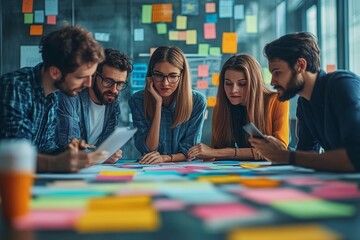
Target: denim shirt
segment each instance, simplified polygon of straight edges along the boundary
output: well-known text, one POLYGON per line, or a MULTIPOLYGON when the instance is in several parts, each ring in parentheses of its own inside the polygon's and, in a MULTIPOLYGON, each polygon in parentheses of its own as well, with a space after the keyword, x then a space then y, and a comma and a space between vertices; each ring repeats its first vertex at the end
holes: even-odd
MULTIPOLYGON (((70 142, 72 138, 82 139, 88 142, 88 135, 90 131, 89 109, 90 101, 92 101, 89 96, 88 89, 84 89, 78 95, 71 97, 59 92, 58 124, 56 141, 59 146, 63 148, 70 142)), ((114 103, 106 105, 105 112, 104 120, 103 129, 95 145, 98 146, 113 132, 118 122, 119 117, 120 113, 120 109, 119 102, 115 101, 114 103)))
POLYGON ((356 169, 360 171, 360 163, 359 159, 360 153, 360 77, 348 71, 338 71, 326 74, 324 71, 320 71, 317 77, 311 97, 309 101, 302 97, 299 97, 297 110, 298 126, 298 133, 299 141, 297 149, 306 151, 317 150, 320 146, 326 151, 345 148, 350 159, 356 169))
MULTIPOLYGON (((161 154, 171 154, 182 153, 187 156, 188 150, 193 146, 197 144, 201 141, 202 130, 204 122, 206 107, 206 103, 205 96, 198 92, 193 90, 193 110, 190 118, 188 121, 172 129, 172 125, 176 107, 176 103, 175 101, 168 107, 162 107, 161 111, 160 130, 158 147, 157 151, 161 154)), ((129 100, 129 104, 132 114, 134 126, 138 128, 137 132, 135 134, 135 146, 141 154, 146 154, 150 151, 145 142, 152 122, 150 118, 145 118, 144 107, 144 90, 134 93, 129 100)))
POLYGON ((0 99, 1 103, 0 112, 0 138, 11 138, 28 139, 36 146, 39 153, 54 153, 58 148, 54 141, 54 137, 56 125, 57 92, 50 93, 46 97, 43 88, 41 78, 41 74, 42 62, 34 67, 28 67, 20 69, 14 72, 8 73, 0 77, 0 99))

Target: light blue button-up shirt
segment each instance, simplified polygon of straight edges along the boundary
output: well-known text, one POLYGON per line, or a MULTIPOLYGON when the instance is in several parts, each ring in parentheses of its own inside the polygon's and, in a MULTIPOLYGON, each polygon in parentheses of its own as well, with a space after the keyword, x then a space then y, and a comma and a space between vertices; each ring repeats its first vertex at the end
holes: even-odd
MULTIPOLYGON (((161 154, 171 154, 182 153, 186 156, 188 154, 188 150, 193 146, 200 143, 204 121, 206 108, 206 100, 204 95, 194 90, 193 91, 193 109, 190 120, 173 128, 172 127, 176 104, 175 100, 169 107, 162 107, 161 112, 161 116, 159 140, 157 151, 161 154)), ((146 154, 150 151, 145 142, 152 122, 149 118, 145 119, 144 106, 144 90, 132 94, 129 100, 129 105, 132 113, 133 123, 138 129, 135 135, 135 146, 141 154, 146 154)))

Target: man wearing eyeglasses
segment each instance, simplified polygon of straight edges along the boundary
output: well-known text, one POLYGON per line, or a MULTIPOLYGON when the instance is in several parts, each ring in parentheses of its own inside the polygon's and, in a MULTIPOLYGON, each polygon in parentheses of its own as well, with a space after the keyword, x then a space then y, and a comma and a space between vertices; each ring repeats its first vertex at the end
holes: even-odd
MULTIPOLYGON (((120 92, 124 90, 127 86, 127 78, 133 69, 129 59, 125 54, 113 49, 105 49, 105 60, 99 64, 93 78, 93 82, 92 87, 84 90, 74 97, 70 97, 64 94, 59 95, 58 123, 57 130, 57 143, 61 148, 65 146, 74 138, 83 140, 92 147, 99 146, 114 130, 118 122, 120 114, 120 107, 118 99, 120 92)), ((122 152, 119 150, 105 162, 109 163, 113 163, 118 159, 122 157, 122 152)))

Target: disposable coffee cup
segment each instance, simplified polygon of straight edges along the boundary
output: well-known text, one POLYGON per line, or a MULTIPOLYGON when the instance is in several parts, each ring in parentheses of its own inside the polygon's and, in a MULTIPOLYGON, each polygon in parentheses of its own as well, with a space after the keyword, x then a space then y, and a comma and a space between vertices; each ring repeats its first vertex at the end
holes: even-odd
POLYGON ((31 189, 33 184, 36 162, 36 152, 35 148, 28 140, 18 139, 4 139, 0 141, 0 192, 2 213, 5 221, 11 222, 17 218, 24 216, 29 212, 31 197, 31 189))

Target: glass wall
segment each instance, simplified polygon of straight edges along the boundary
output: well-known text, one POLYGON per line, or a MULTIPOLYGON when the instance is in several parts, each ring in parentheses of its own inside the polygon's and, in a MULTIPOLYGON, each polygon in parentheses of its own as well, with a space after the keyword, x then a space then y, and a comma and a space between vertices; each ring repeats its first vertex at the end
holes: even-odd
POLYGON ((311 7, 306 10, 306 31, 309 32, 310 32, 317 36, 317 7, 316 5, 312 5, 311 7))
POLYGON ((336 4, 336 0, 320 0, 321 14, 321 41, 320 45, 321 49, 321 67, 328 72, 333 71, 337 69, 337 23, 336 4))
POLYGON ((348 10, 349 34, 349 69, 354 72, 360 75, 360 2, 357 0, 349 0, 348 10))

